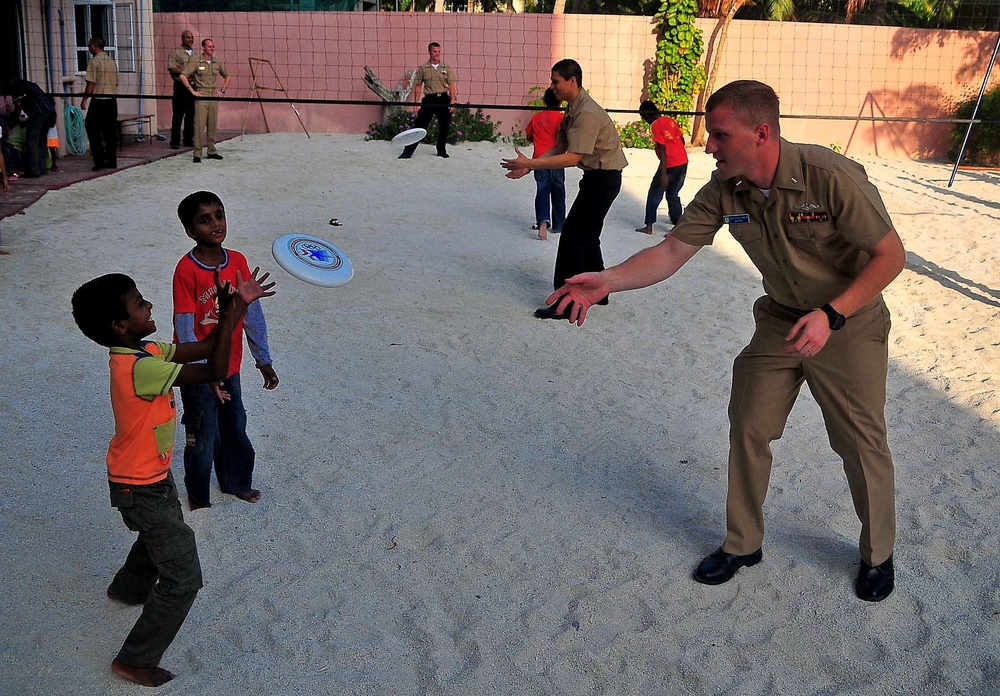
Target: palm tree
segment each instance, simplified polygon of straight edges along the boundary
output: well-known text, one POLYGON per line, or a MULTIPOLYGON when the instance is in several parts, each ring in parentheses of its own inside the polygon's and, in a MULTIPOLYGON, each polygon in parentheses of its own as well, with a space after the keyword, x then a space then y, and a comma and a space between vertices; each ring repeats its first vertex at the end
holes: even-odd
MULTIPOLYGON (((703 110, 705 100, 713 92, 720 62, 727 39, 729 26, 737 10, 753 0, 698 0, 699 16, 717 18, 717 23, 707 43, 707 58, 706 63, 709 67, 708 74, 705 85, 699 95, 696 108, 699 112, 703 110)), ((693 123, 691 142, 693 146, 705 146, 705 132, 704 117, 696 116, 693 123)))

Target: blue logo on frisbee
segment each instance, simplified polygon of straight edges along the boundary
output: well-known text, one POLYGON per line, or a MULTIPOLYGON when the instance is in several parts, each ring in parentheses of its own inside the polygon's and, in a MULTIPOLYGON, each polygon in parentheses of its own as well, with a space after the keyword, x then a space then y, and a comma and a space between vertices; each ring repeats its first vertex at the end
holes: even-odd
POLYGON ((299 238, 291 239, 288 244, 289 250, 301 261, 315 268, 326 271, 332 271, 340 269, 344 261, 336 249, 313 238, 299 238))

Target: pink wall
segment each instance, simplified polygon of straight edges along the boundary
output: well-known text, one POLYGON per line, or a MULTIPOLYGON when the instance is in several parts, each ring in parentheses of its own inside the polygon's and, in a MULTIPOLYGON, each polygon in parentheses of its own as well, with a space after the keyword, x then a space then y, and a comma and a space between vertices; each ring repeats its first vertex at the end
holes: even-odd
MULTIPOLYGON (((564 57, 576 58, 584 68, 584 85, 605 108, 634 110, 643 96, 645 64, 656 53, 652 18, 585 15, 348 12, 288 13, 158 13, 154 15, 156 61, 165 68, 157 73, 158 95, 171 93, 165 60, 186 27, 194 31, 198 40, 213 37, 219 58, 236 74, 228 95, 251 96, 250 58, 267 58, 293 100, 319 99, 357 101, 378 99, 363 83, 364 66, 370 66, 384 83, 394 85, 404 72, 426 60, 426 43, 439 40, 446 60, 458 73, 460 103, 512 105, 526 104, 530 87, 547 84, 550 65, 564 57)), ((767 22, 733 22, 717 84, 740 78, 760 79, 774 86, 782 100, 783 132, 790 139, 837 146, 849 153, 941 157, 946 153, 945 139, 951 125, 860 122, 857 116, 947 117, 955 101, 978 91, 996 36, 969 32, 933 32, 890 28, 767 22), (851 117, 847 121, 787 119, 795 114, 851 117)), ((309 132, 364 132, 368 124, 381 118, 379 105, 296 103, 309 132)), ((230 130, 264 131, 259 105, 236 103, 222 108, 219 127, 230 130)), ((301 129, 291 109, 283 104, 266 104, 267 121, 271 131, 293 131, 301 129)), ((529 111, 486 109, 506 133, 525 124, 529 111)), ((278 82, 265 64, 257 84, 277 88, 278 82)), ((160 101, 161 125, 168 122, 169 102, 160 101)), ((707 41, 716 24, 704 20, 700 22, 707 41)), ((633 114, 611 114, 619 123, 637 119, 633 114)), ((281 96, 266 89, 263 96, 281 96)))

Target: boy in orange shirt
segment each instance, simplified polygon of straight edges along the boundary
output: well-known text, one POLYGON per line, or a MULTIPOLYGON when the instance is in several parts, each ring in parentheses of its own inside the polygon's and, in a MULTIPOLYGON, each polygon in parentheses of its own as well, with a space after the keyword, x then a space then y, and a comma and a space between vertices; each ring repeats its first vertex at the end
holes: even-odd
POLYGON ((177 415, 172 387, 217 381, 224 376, 229 360, 233 330, 249 304, 262 297, 273 295, 266 273, 258 280, 257 269, 246 279, 239 275, 235 287, 216 278, 220 309, 219 327, 203 342, 178 345, 143 340, 157 329, 151 314, 152 304, 143 298, 130 276, 112 273, 86 282, 72 296, 73 317, 80 329, 91 340, 110 349, 111 400, 116 432, 110 443, 107 462, 111 500, 130 530, 138 532, 138 537, 106 592, 110 599, 130 605, 143 605, 143 611, 110 667, 119 676, 145 686, 160 686, 175 676, 159 666, 160 659, 176 635, 203 583, 193 530, 185 524, 170 467, 177 415), (187 364, 208 359, 204 364, 187 364))

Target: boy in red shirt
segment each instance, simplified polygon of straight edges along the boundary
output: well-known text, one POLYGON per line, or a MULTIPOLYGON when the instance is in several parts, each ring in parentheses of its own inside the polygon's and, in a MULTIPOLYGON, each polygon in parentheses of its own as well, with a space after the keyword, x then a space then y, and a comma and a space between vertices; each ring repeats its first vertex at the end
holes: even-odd
MULTIPOLYGON (((561 233, 566 217, 565 176, 565 169, 537 169, 533 172, 536 185, 535 208, 536 221, 532 228, 538 231, 538 239, 545 240, 551 222, 552 233, 561 233), (550 217, 550 197, 552 217, 550 217)), ((560 102, 551 88, 546 88, 542 99, 547 109, 534 114, 526 128, 526 136, 534 147, 532 158, 537 158, 555 146, 559 127, 563 117, 560 102)))
POLYGON ((220 298, 219 327, 203 342, 180 345, 143 340, 157 329, 151 315, 152 304, 143 298, 132 279, 122 274, 109 274, 87 282, 72 295, 73 318, 86 337, 110 349, 111 399, 116 431, 108 449, 107 465, 112 506, 119 510, 127 527, 139 534, 124 563, 106 591, 110 599, 132 605, 143 605, 143 611, 110 667, 117 675, 145 686, 160 686, 175 676, 157 665, 184 621, 203 582, 193 531, 184 521, 170 467, 177 417, 172 387, 212 382, 224 375, 229 359, 233 329, 250 303, 275 292, 268 292, 274 283, 261 287, 268 274, 257 280, 257 269, 250 275, 237 274, 235 287, 216 278, 216 293, 220 298), (184 364, 206 360, 204 364, 184 364))
MULTIPOLYGON (((264 389, 274 389, 280 382, 272 367, 267 342, 266 325, 260 303, 256 302, 247 308, 245 319, 236 323, 232 340, 232 353, 226 374, 220 383, 192 385, 181 389, 186 440, 184 449, 185 485, 191 510, 210 507, 210 485, 213 462, 221 491, 254 504, 260 500, 261 492, 251 487, 256 453, 246 433, 246 412, 243 405, 240 377, 243 349, 243 334, 245 329, 251 352, 264 379, 264 389)), ((218 307, 213 274, 217 268, 223 280, 233 281, 238 273, 249 275, 247 260, 240 252, 222 247, 227 235, 226 211, 220 198, 210 191, 198 191, 184 198, 178 206, 178 216, 188 236, 195 241, 195 247, 178 262, 173 276, 173 290, 175 342, 179 344, 202 340, 218 321, 218 307)))
POLYGON ((657 218, 656 214, 659 203, 665 197, 667 201, 669 218, 672 224, 676 224, 680 218, 683 210, 679 196, 679 192, 685 182, 688 160, 683 135, 678 124, 671 118, 661 115, 653 102, 646 100, 639 106, 639 113, 643 120, 650 125, 659 164, 651 182, 647 196, 644 226, 635 230, 647 234, 652 234, 653 226, 657 218))

